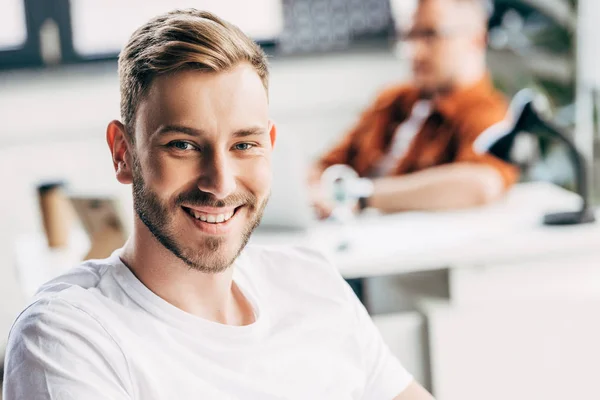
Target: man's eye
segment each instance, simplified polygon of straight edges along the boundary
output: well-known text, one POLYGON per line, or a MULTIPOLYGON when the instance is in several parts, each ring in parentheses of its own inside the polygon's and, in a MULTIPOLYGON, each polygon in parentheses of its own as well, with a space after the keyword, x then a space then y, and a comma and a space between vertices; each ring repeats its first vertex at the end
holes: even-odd
POLYGON ((191 150, 195 149, 195 146, 187 142, 181 141, 173 141, 168 144, 168 146, 174 148, 178 150, 185 150, 183 151, 191 150))
POLYGON ((236 150, 245 151, 250 149, 254 147, 254 145, 250 143, 238 143, 240 144, 236 144, 234 147, 236 150))

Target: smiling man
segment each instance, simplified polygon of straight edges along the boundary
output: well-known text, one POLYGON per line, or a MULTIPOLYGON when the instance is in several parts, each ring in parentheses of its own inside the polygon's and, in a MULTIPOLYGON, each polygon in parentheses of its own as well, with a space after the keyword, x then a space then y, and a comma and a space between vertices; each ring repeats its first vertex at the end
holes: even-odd
POLYGON ((5 369, 4 400, 129 399, 151 400, 194 399, 374 399, 427 400, 431 398, 390 353, 367 314, 335 269, 317 253, 302 249, 272 249, 245 245, 259 222, 270 192, 271 156, 277 129, 269 119, 267 98, 268 74, 265 54, 237 28, 207 12, 177 11, 155 18, 135 32, 119 58, 122 122, 114 121, 108 125, 107 137, 118 182, 132 185, 135 215, 132 235, 124 247, 105 260, 91 260, 43 286, 29 307, 18 317, 10 334, 5 369))

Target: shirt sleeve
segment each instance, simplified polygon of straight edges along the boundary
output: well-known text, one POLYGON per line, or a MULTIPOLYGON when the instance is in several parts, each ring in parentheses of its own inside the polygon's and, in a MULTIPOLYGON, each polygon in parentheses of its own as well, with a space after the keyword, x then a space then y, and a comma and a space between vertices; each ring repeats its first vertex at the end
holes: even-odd
POLYGON ((353 149, 357 137, 363 134, 365 127, 370 125, 374 118, 374 111, 372 106, 362 113, 358 121, 338 142, 334 147, 324 154, 319 161, 319 165, 324 168, 338 164, 345 164, 353 167, 351 157, 353 151, 359 149, 353 149))
POLYGON ((381 91, 367 108, 363 111, 358 120, 354 125, 333 148, 324 154, 319 161, 319 165, 325 168, 337 164, 347 164, 356 169, 356 165, 352 165, 353 160, 353 152, 358 152, 368 150, 356 145, 360 142, 356 140, 366 134, 373 126, 376 122, 382 110, 389 106, 396 98, 402 95, 408 90, 403 86, 392 86, 381 91))
POLYGON ((39 301, 28 308, 17 320, 10 333, 6 354, 3 400, 33 399, 38 400, 99 400, 103 399, 127 400, 132 398, 127 389, 130 380, 126 361, 119 347, 98 321, 85 312, 62 300, 53 299, 39 301))
POLYGON ((506 116, 507 110, 503 102, 486 104, 475 108, 465 115, 459 126, 460 136, 458 140, 459 146, 456 162, 469 162, 489 165, 495 169, 501 176, 506 189, 513 185, 519 179, 519 171, 518 167, 488 153, 484 153, 480 154, 475 151, 473 145, 477 138, 487 129, 493 125, 503 120, 506 116))
POLYGON ((356 319, 356 332, 363 356, 365 369, 367 374, 367 380, 362 400, 392 400, 406 389, 414 380, 413 376, 404 368, 385 343, 380 333, 365 308, 352 291, 353 290, 346 284, 352 309, 356 319))

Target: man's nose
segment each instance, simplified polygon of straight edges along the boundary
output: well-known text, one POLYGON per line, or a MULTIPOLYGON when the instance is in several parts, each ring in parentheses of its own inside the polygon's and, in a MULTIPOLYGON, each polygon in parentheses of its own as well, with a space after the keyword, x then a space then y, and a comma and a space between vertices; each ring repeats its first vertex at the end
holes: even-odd
POLYGON ((412 58, 413 62, 420 64, 428 60, 430 52, 430 47, 426 42, 426 40, 420 39, 415 39, 410 43, 409 50, 410 57, 412 58))
POLYGON ((220 151, 212 151, 203 158, 201 167, 202 172, 197 184, 199 189, 204 192, 210 193, 216 198, 221 200, 226 198, 235 192, 236 188, 236 182, 234 168, 232 168, 231 162, 228 158, 226 152, 220 151))

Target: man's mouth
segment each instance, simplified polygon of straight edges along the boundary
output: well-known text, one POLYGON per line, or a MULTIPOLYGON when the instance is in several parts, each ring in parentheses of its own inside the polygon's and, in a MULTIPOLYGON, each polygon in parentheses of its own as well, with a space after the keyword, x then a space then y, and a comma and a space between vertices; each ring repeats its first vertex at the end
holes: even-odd
POLYGON ((198 209, 186 207, 182 206, 183 209, 191 216, 197 220, 211 224, 221 224, 226 222, 230 220, 241 207, 241 206, 234 208, 229 208, 221 210, 215 209, 211 212, 205 209, 198 209))

